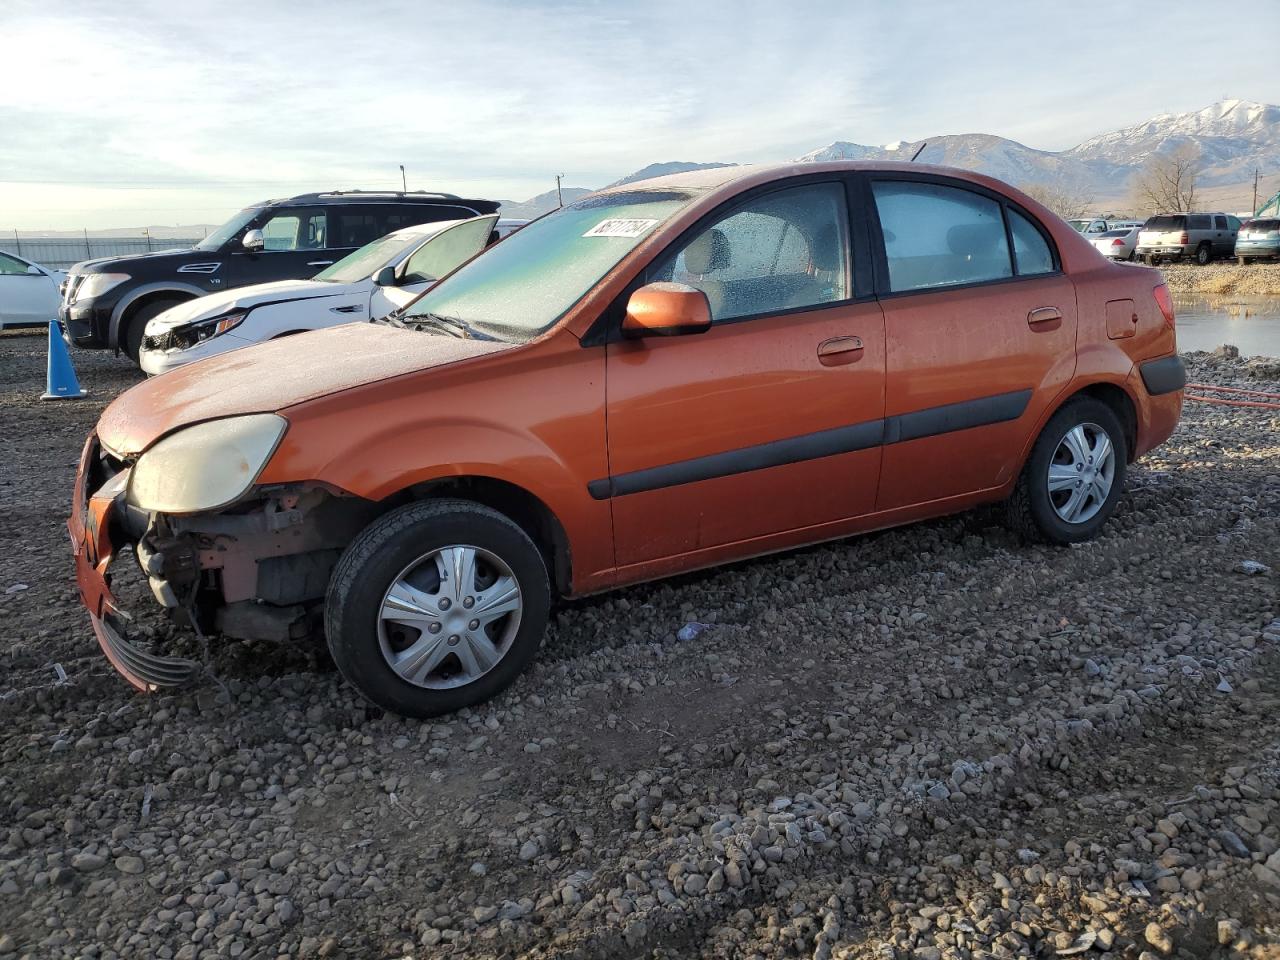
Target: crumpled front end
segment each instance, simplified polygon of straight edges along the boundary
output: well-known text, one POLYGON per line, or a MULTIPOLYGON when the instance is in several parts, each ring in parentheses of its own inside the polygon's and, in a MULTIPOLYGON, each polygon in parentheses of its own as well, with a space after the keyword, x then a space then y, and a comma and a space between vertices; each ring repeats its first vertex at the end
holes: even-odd
POLYGON ((146 512, 128 503, 127 494, 131 465, 104 449, 95 433, 89 437, 81 458, 69 525, 79 590, 104 653, 120 673, 142 692, 183 685, 201 673, 201 666, 192 660, 160 655, 129 640, 128 624, 132 617, 120 605, 111 588, 113 565, 129 552, 147 579, 153 597, 181 625, 236 638, 285 642, 302 640, 314 634, 330 574, 344 547, 371 518, 377 506, 319 484, 278 485, 252 489, 246 496, 222 510, 182 516, 146 512))
POLYGON ((130 684, 145 692, 186 684, 200 672, 200 665, 187 659, 160 656, 138 647, 128 640, 125 625, 130 616, 120 608, 110 588, 111 567, 117 558, 117 545, 125 536, 122 526, 128 522, 128 508, 124 501, 129 472, 128 466, 103 451, 96 435, 91 433, 83 450, 75 485, 71 516, 68 520, 80 596, 89 613, 96 637, 106 657, 130 684))

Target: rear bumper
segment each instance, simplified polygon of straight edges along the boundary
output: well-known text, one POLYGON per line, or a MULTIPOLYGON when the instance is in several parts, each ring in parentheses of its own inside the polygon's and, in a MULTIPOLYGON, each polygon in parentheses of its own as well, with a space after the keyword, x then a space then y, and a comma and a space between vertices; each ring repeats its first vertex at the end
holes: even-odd
POLYGON ((71 513, 68 524, 80 597, 89 614, 92 627, 104 654, 121 675, 136 688, 145 692, 186 684, 198 675, 201 666, 189 660, 157 656, 129 642, 123 626, 129 615, 120 609, 110 589, 110 569, 120 546, 116 513, 122 500, 128 477, 128 469, 115 474, 96 491, 89 493, 87 489, 99 451, 96 435, 91 435, 85 445, 78 470, 71 513))
POLYGON ((1134 458, 1141 456, 1166 441, 1172 434, 1180 419, 1183 402, 1183 386, 1185 382, 1185 366, 1180 356, 1175 355, 1143 362, 1135 365, 1128 379, 1128 392, 1135 401, 1136 429, 1134 458))
POLYGON ((1273 258, 1280 257, 1280 243, 1238 241, 1234 247, 1234 256, 1241 256, 1259 258, 1273 258))
POLYGON ((1178 245, 1140 246, 1136 247, 1136 256, 1156 256, 1180 258, 1191 254, 1193 248, 1178 245))

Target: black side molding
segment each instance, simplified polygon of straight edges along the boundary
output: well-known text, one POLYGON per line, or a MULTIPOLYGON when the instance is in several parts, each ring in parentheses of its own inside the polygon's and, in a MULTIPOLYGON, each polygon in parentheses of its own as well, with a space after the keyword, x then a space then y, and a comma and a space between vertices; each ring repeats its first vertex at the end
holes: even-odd
POLYGON ((1026 389, 838 427, 590 481, 586 488, 593 499, 600 500, 810 460, 957 431, 1016 420, 1025 412, 1034 391, 1026 389))
POLYGON ((1141 377, 1149 394, 1155 396, 1166 394, 1182 389, 1186 383, 1186 371, 1184 362, 1180 355, 1175 355, 1142 363, 1139 368, 1141 377))

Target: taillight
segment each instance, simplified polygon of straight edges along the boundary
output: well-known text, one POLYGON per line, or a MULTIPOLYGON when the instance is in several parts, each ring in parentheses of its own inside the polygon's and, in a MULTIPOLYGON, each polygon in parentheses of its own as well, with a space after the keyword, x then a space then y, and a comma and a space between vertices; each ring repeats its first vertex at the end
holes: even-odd
POLYGON ((1180 245, 1185 245, 1189 243, 1189 237, 1187 232, 1183 231, 1180 236, 1179 241, 1180 245))
POLYGON ((1124 246, 1124 240, 1117 238, 1112 240, 1112 246, 1124 246))
POLYGON ((1170 292, 1166 284, 1162 283, 1154 287, 1153 294, 1168 327, 1173 330, 1175 324, 1175 314, 1174 307, 1170 292))

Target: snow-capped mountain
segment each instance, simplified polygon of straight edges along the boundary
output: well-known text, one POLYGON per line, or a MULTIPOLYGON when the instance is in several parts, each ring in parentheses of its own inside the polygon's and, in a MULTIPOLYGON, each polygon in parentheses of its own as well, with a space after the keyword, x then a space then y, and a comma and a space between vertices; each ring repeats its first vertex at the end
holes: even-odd
POLYGON ((1280 107, 1245 100, 1227 99, 1195 112, 1179 114, 1163 114, 1138 124, 1092 138, 1064 153, 1070 157, 1128 167, 1139 166, 1154 154, 1167 152, 1188 144, 1198 147, 1205 167, 1204 180, 1210 184, 1238 178, 1258 167, 1264 172, 1280 170, 1280 107))
POLYGON ((1096 136, 1073 148, 1060 152, 1037 150, 1015 141, 987 134, 945 135, 912 142, 899 142, 880 147, 839 141, 801 156, 796 160, 871 159, 910 160, 922 143, 927 143, 918 161, 974 169, 1016 184, 1066 182, 1106 195, 1122 191, 1127 182, 1150 157, 1189 144, 1199 148, 1204 165, 1202 183, 1207 186, 1241 181, 1257 167, 1264 173, 1280 171, 1280 107, 1231 98, 1194 112, 1159 115, 1139 124, 1096 136))
MULTIPOLYGON (((1045 184, 1064 185, 1094 194, 1097 200, 1124 197, 1130 180, 1150 157, 1189 144, 1200 149, 1204 169, 1199 182, 1205 187, 1236 186, 1251 180, 1255 167, 1265 175, 1280 173, 1280 106, 1229 98, 1194 112, 1158 115, 1144 122, 1094 137, 1070 149, 1056 152, 1036 149, 1006 138, 980 133, 930 137, 924 141, 901 141, 877 147, 840 140, 795 158, 798 163, 837 160, 910 160, 925 143, 917 161, 977 170, 1016 185, 1045 184)), ((609 185, 623 184, 682 171, 727 166, 732 164, 676 161, 651 164, 609 185)), ((555 207, 555 191, 521 204, 503 204, 504 216, 533 216, 555 207)), ((580 196, 586 190, 565 188, 565 198, 580 196)))

